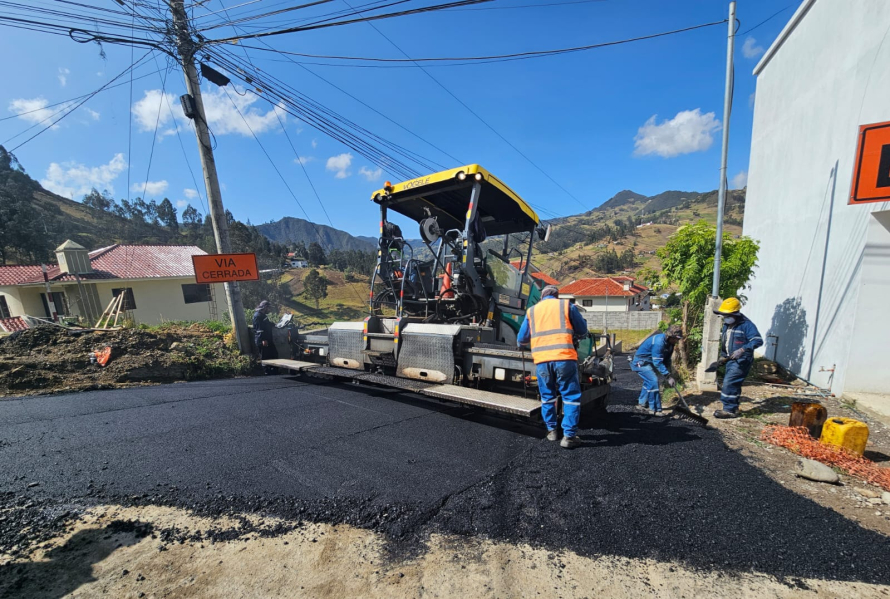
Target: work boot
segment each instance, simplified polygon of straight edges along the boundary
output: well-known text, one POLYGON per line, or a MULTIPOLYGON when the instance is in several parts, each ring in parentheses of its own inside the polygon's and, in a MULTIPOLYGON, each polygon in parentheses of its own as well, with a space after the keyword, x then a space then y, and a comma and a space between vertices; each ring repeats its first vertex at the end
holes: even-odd
POLYGON ((559 434, 557 429, 553 429, 548 432, 546 438, 549 441, 558 441, 559 439, 559 434))
POLYGON ((579 440, 577 436, 573 436, 569 437, 567 436, 563 438, 561 442, 560 441, 560 446, 564 448, 575 448, 581 444, 580 438, 579 440))
POLYGON ((652 416, 659 417, 663 417, 666 415, 664 411, 660 410, 650 410, 649 413, 652 416))
POLYGON ((721 410, 714 411, 714 417, 720 419, 734 419, 740 417, 740 415, 737 410, 732 411, 726 410, 721 410))
POLYGON ((636 412, 641 413, 647 413, 648 409, 646 405, 644 404, 636 404, 635 408, 634 408, 636 412))

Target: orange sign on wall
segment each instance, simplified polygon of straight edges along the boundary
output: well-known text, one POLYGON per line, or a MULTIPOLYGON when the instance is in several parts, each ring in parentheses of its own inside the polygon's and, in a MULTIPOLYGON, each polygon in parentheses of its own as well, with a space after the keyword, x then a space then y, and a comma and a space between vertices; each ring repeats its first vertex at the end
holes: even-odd
POLYGON ((259 280, 259 273, 255 253, 241 253, 239 254, 193 255, 192 259, 197 283, 217 283, 241 281, 252 281, 259 280))
POLYGON ((860 126, 856 158, 854 165, 851 193, 849 201, 850 205, 866 203, 890 201, 890 121, 886 122, 860 126))

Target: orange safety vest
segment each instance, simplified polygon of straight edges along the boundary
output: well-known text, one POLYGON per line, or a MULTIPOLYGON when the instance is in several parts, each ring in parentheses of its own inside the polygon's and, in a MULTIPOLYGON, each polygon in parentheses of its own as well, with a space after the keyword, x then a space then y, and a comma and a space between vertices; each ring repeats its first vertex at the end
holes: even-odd
POLYGON ((578 357, 573 342, 573 332, 569 315, 571 303, 567 300, 559 299, 555 301, 547 299, 539 302, 529 310, 527 316, 529 323, 532 356, 535 364, 554 361, 570 360, 577 361, 578 357))

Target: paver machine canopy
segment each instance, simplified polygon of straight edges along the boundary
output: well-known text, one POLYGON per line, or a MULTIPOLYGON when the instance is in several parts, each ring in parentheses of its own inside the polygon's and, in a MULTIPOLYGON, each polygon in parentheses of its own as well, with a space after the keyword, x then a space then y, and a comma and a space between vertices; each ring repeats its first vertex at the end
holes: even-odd
POLYGON ((533 241, 536 236, 544 240, 549 234, 549 227, 542 227, 535 211, 504 183, 479 165, 467 165, 394 185, 388 183, 371 197, 380 207, 380 233, 377 266, 372 284, 371 315, 378 315, 388 307, 398 316, 417 317, 428 323, 483 323, 495 327, 497 340, 512 344, 526 308, 538 299, 528 271, 533 241), (390 212, 395 212, 419 223, 418 240, 412 241, 389 217, 390 212))

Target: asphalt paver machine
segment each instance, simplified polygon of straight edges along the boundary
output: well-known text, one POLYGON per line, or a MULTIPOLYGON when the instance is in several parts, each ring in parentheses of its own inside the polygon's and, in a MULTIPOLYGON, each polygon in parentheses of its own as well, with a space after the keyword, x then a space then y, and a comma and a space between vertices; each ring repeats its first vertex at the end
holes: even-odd
MULTIPOLYGON (((371 198, 381 209, 376 268, 372 276, 368 317, 359 322, 336 322, 326 329, 292 333, 294 360, 268 360, 263 363, 314 377, 341 379, 399 388, 433 398, 475 406, 527 418, 541 417, 534 365, 529 350, 517 347, 516 338, 527 309, 541 298, 540 282, 530 275, 533 241, 548 239, 551 227, 542 225, 535 211, 504 183, 479 165, 468 165, 393 185, 388 183, 371 198), (419 240, 408 236, 389 218, 395 212, 419 224, 419 240)), ((612 362, 609 348, 597 348, 596 337, 576 340, 582 385, 582 414, 606 410, 612 376, 612 362)))

